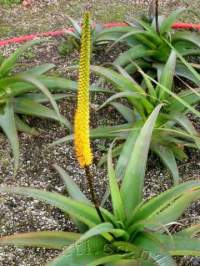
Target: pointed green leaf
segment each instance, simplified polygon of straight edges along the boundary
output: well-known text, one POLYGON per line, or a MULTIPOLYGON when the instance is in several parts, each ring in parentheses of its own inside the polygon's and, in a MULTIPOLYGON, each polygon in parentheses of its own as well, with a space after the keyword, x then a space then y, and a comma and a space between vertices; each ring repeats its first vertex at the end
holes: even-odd
POLYGON ((74 136, 73 135, 72 133, 71 135, 69 135, 65 137, 59 139, 48 145, 51 146, 58 145, 62 143, 72 141, 74 136))
MULTIPOLYGON (((114 41, 117 40, 126 33, 130 31, 132 28, 128 26, 123 26, 125 27, 117 27, 109 28, 105 28, 97 35, 96 42, 110 41, 114 41)), ((125 39, 124 41, 128 42, 129 40, 129 38, 125 39)))
MULTIPOLYGON (((127 265, 127 262, 126 264, 124 260, 122 265, 121 262, 125 256, 126 257, 125 255, 115 254, 117 255, 104 256, 101 258, 95 260, 87 265, 88 266, 106 265, 117 265, 115 266, 120 265, 118 266, 123 265, 127 265), (119 264, 117 264, 115 263, 119 262, 119 264)), ((134 265, 133 263, 132 266, 134 265)))
POLYGON ((176 65, 176 69, 175 71, 176 75, 180 76, 181 77, 185 78, 190 81, 194 83, 195 85, 200 86, 200 79, 198 79, 198 78, 194 76, 194 74, 190 71, 188 69, 184 64, 179 63, 177 64, 176 65))
POLYGON ((172 178, 173 176, 174 184, 178 184, 180 180, 179 172, 178 169, 176 161, 174 154, 172 150, 166 146, 160 145, 158 144, 157 146, 156 144, 151 147, 151 148, 160 158, 164 164, 168 169, 170 171, 172 178))
POLYGON ((152 106, 151 102, 146 99, 146 95, 144 95, 144 89, 136 82, 132 79, 131 81, 129 78, 125 77, 122 75, 113 70, 102 67, 96 66, 91 66, 91 70, 96 74, 101 76, 103 77, 110 82, 120 90, 120 91, 125 92, 129 91, 138 93, 141 97, 140 101, 136 100, 132 97, 127 97, 128 101, 132 104, 133 104, 136 109, 141 115, 145 117, 145 109, 148 111, 153 109, 153 104, 152 106), (142 105, 140 102, 141 101, 142 105))
POLYGON ((112 204, 113 211, 116 218, 118 220, 123 222, 125 220, 125 216, 124 207, 122 201, 118 183, 117 180, 117 179, 113 165, 112 160, 112 149, 113 145, 111 145, 108 152, 108 158, 107 160, 108 170, 109 186, 111 194, 112 204))
POLYGON ((151 234, 148 233, 148 235, 145 233, 143 240, 143 246, 146 246, 147 249, 151 244, 151 242, 149 241, 152 237, 152 236, 156 238, 159 243, 165 247, 172 256, 200 256, 200 240, 198 239, 192 239, 185 237, 178 236, 174 235, 175 236, 170 236, 162 234, 155 233, 151 234))
POLYGON ((122 116, 128 123, 133 123, 134 121, 134 114, 133 110, 128 107, 125 105, 120 103, 114 102, 110 104, 114 107, 115 107, 115 108, 122 116))
POLYGON ((49 100, 56 113, 58 118, 59 118, 61 122, 62 120, 62 119, 57 105, 55 100, 53 98, 51 94, 47 88, 36 78, 30 75, 26 75, 22 74, 18 77, 22 80, 30 83, 37 87, 49 100))
POLYGON ((142 45, 136 45, 120 55, 113 63, 119 65, 123 67, 130 63, 130 62, 135 60, 138 59, 154 55, 155 53, 155 51, 153 50, 149 50, 145 47, 142 45))
MULTIPOLYGON (((27 93, 23 95, 23 98, 27 98, 32 100, 38 103, 45 103, 49 102, 49 100, 44 94, 38 93, 27 93)), ((71 96, 73 95, 61 93, 55 93, 57 94, 52 94, 53 99, 57 101, 61 99, 63 99, 71 96)))
MULTIPOLYGON (((191 106, 196 106, 200 101, 199 97, 197 97, 196 93, 195 93, 190 90, 186 90, 181 92, 180 93, 176 95, 178 95, 178 97, 191 106)), ((173 115, 175 113, 181 113, 185 112, 186 109, 187 111, 187 107, 178 101, 174 97, 174 99, 172 98, 169 103, 167 107, 167 110, 173 115)), ((200 90, 196 89, 196 90, 199 94, 200 90)))
MULTIPOLYGON (((86 241, 90 238, 93 238, 91 237, 102 235, 103 237, 105 233, 113 232, 114 228, 112 224, 110 223, 103 223, 99 224, 90 229, 82 235, 78 241, 77 240, 76 244, 82 243, 80 242, 86 241)), ((112 236, 108 234, 107 235, 109 236, 109 240, 112 240, 112 236)))
POLYGON ((194 239, 182 238, 174 237, 173 240, 174 246, 170 243, 170 239, 167 240, 169 241, 166 241, 166 237, 164 240, 166 244, 168 242, 169 247, 170 251, 170 254, 173 256, 195 256, 200 257, 200 240, 198 239, 194 239), (170 248, 171 246, 171 250, 170 248))
MULTIPOLYGON (((120 92, 113 95, 106 100, 98 109, 99 110, 101 109, 112 102, 114 100, 122 98, 131 98, 131 97, 136 99, 140 99, 141 97, 139 93, 138 93, 127 91, 123 92, 120 92)), ((143 94, 144 95, 145 95, 144 91, 143 94)))
POLYGON ((72 43, 72 46, 74 43, 75 47, 77 44, 77 48, 80 43, 80 39, 81 39, 79 34, 78 33, 74 31, 66 30, 64 33, 63 37, 67 37, 68 36, 72 37, 72 41, 71 39, 72 43), (75 41, 76 39, 77 43, 75 41))
MULTIPOLYGON (((170 256, 168 248, 165 244, 165 243, 160 241, 160 239, 158 239, 157 234, 149 233, 142 233, 144 234, 140 234, 139 237, 136 238, 135 243, 138 246, 142 248, 149 253, 150 257, 157 263, 154 265, 163 266, 176 266, 176 264, 172 257, 170 256)), ((173 243, 171 238, 171 244, 173 243)))
MULTIPOLYGON (((90 137, 93 138, 118 138, 126 139, 127 136, 129 132, 133 127, 133 124, 131 123, 127 123, 125 124, 124 124, 116 126, 101 126, 97 128, 93 129, 90 130, 90 137)), ((55 141, 51 144, 50 145, 52 146, 56 145, 73 140, 73 135, 68 135, 68 136, 61 138, 55 141)), ((137 130, 137 128, 134 129, 137 130)))
POLYGON ((198 111, 189 104, 182 98, 177 94, 173 92, 161 84, 157 82, 157 81, 150 77, 149 77, 155 84, 159 85, 159 87, 170 95, 177 101, 185 107, 183 108, 187 108, 189 113, 189 110, 193 113, 199 117, 200 117, 200 112, 198 111))
POLYGON ((110 250, 109 245, 105 239, 99 236, 98 237, 94 237, 89 239, 88 240, 77 245, 72 245, 61 254, 61 255, 51 262, 47 263, 47 265, 46 266, 75 266, 80 266, 87 265, 97 259, 110 254, 111 252, 111 248, 110 250))
POLYGON ((19 143, 16 126, 15 121, 13 106, 14 105, 10 102, 7 102, 4 108, 0 110, 1 111, 0 116, 0 126, 8 138, 9 142, 10 142, 13 153, 14 159, 14 172, 15 174, 19 166, 19 143))
POLYGON ((160 84, 165 87, 169 90, 171 91, 172 89, 174 78, 176 63, 176 53, 173 51, 172 51, 167 61, 167 62, 164 67, 160 77, 158 86, 157 86, 156 90, 158 94, 160 100, 161 100, 165 99, 166 91, 163 90, 161 86, 160 88, 159 85, 160 84))
POLYGON ((154 55, 156 51, 148 49, 142 45, 138 45, 134 47, 121 54, 114 62, 114 64, 124 67, 128 65, 130 62, 135 60, 138 59, 154 55))
POLYGON ((139 72, 140 72, 144 79, 144 81, 148 90, 149 94, 152 98, 151 100, 154 102, 156 99, 157 101, 157 97, 155 89, 151 81, 148 77, 147 75, 144 75, 144 71, 140 68, 139 67, 139 72))
POLYGON ((160 212, 161 210, 165 208, 178 197, 184 193, 199 186, 200 186, 200 182, 198 181, 190 181, 178 185, 164 192, 157 196, 152 198, 143 204, 137 211, 133 216, 131 220, 130 219, 130 224, 142 220, 144 220, 153 215, 160 212))
POLYGON ((54 168, 56 169, 63 181, 69 194, 71 198, 78 201, 88 203, 86 204, 90 204, 90 202, 76 184, 73 180, 64 169, 56 164, 53 164, 54 168))
POLYGON ((43 232, 38 232, 20 233, 10 236, 8 236, 0 238, 0 246, 4 245, 8 246, 9 245, 19 246, 34 247, 39 247, 51 249, 61 249, 65 248, 75 242, 80 238, 80 234, 68 232, 62 232, 58 231, 54 232, 46 231, 41 231, 43 232))
MULTIPOLYGON (((120 253, 120 251, 125 253, 124 255, 128 257, 128 255, 133 258, 131 261, 127 260, 127 259, 123 261, 122 265, 126 265, 131 266, 135 265, 136 266, 139 264, 146 266, 151 266, 158 265, 155 261, 155 260, 150 257, 150 254, 143 249, 141 247, 137 246, 133 243, 122 241, 114 241, 116 242, 112 242, 112 246, 114 246, 120 253)), ((118 263, 120 264, 115 264, 119 266, 122 264, 118 263)))
POLYGON ((66 17, 72 25, 73 26, 76 33, 77 34, 80 36, 81 36, 81 30, 82 32, 81 28, 75 20, 69 16, 66 15, 66 17))
POLYGON ((76 243, 76 244, 80 244, 81 242, 86 241, 91 238, 95 236, 99 236, 100 235, 106 239, 110 241, 113 240, 113 236, 115 236, 117 238, 121 237, 125 237, 127 240, 129 237, 129 235, 124 230, 120 229, 115 229, 111 223, 103 222, 105 223, 101 223, 88 230, 88 231, 84 233, 76 243))
POLYGON ((176 146, 175 145, 171 147, 172 150, 174 154, 175 158, 181 161, 187 160, 188 158, 187 154, 185 153, 182 147, 176 146))
POLYGON ((200 83, 200 75, 196 69, 189 63, 186 60, 173 46, 174 45, 172 45, 166 40, 165 40, 168 45, 175 51, 177 56, 180 60, 187 68, 200 83))
POLYGON ((57 193, 53 192, 43 191, 38 189, 22 187, 0 187, 0 192, 6 193, 17 194, 22 196, 31 197, 43 201, 52 205, 60 209, 68 214, 72 215, 79 220, 89 226, 94 226, 94 225, 99 223, 99 217, 98 217, 95 209, 91 206, 81 202, 78 202, 67 197, 65 197, 57 193))
MULTIPOLYGON (((186 31, 181 31, 177 32, 173 35, 172 40, 173 45, 175 45, 174 42, 185 40, 184 41, 192 42, 190 43, 197 45, 195 46, 200 47, 200 35, 197 33, 186 31)), ((183 44, 184 46, 184 43, 183 44)))
POLYGON ((122 180, 124 176, 125 172, 126 169, 134 147, 136 140, 143 125, 143 122, 141 121, 137 121, 139 122, 136 122, 132 130, 129 134, 124 144, 118 160, 117 162, 116 171, 116 176, 118 180, 122 180), (138 128, 137 129, 137 130, 134 129, 138 128))
MULTIPOLYGON (((77 82, 70 80, 56 77, 44 76, 37 76, 37 80, 38 80, 46 87, 52 92, 61 92, 72 91, 76 91, 77 87, 77 82)), ((33 84, 25 82, 23 82, 18 78, 15 77, 13 78, 0 79, 0 86, 3 87, 10 85, 9 86, 11 89, 11 96, 17 96, 31 91, 38 90, 36 86, 33 84)), ((102 92, 106 92, 109 93, 111 92, 107 89, 98 88, 97 86, 91 84, 90 91, 102 92)))
POLYGON ((16 63, 18 59, 24 52, 24 51, 30 47, 35 44, 41 43, 41 40, 36 40, 29 42, 19 48, 6 59, 3 62, 0 66, 0 77, 4 77, 5 76, 12 70, 16 63))
POLYGON ((137 60, 134 60, 134 64, 133 65, 133 61, 126 66, 125 69, 126 72, 133 75, 134 74, 138 71, 138 67, 142 68, 143 70, 147 69, 151 69, 152 65, 150 62, 144 60, 144 59, 141 58, 137 60))
MULTIPOLYGON (((126 138, 128 133, 132 129, 133 125, 132 123, 127 123, 123 124, 115 126, 101 126, 97 128, 93 129, 91 129, 90 133, 90 137, 93 138, 103 138, 107 137, 114 138, 118 137, 121 138, 126 138)), ((137 130, 137 128, 134 129, 137 130)))
POLYGON ((194 140, 198 148, 199 150, 200 148, 200 135, 195 128, 190 120, 185 116, 179 115, 181 116, 176 115, 178 116, 175 116, 175 120, 189 133, 194 140))
POLYGON ((29 115, 33 116, 46 118, 53 119, 57 121, 61 121, 65 126, 71 129, 71 126, 69 122, 66 118, 62 116, 58 117, 56 112, 53 110, 45 106, 30 99, 26 98, 22 98, 18 97, 19 98, 16 98, 14 105, 15 112, 21 114, 29 115))
POLYGON ((182 194, 181 196, 173 201, 171 201, 171 205, 161 210, 161 212, 154 215, 151 215, 151 218, 148 218, 147 223, 151 222, 149 226, 148 224, 148 228, 154 228, 159 227, 162 225, 166 225, 175 221, 180 217, 189 206, 191 203, 199 199, 200 197, 200 186, 199 188, 191 189, 182 194))
POLYGON ((144 91, 142 87, 136 83, 135 83, 129 79, 124 77, 120 74, 115 71, 114 70, 103 67, 97 66, 91 66, 91 71, 95 72, 95 74, 96 74, 103 77, 114 85, 118 87, 120 91, 125 92, 123 91, 139 92, 140 94, 144 94, 144 91))
POLYGON ((183 12, 186 11, 186 8, 178 8, 178 9, 171 13, 162 23, 160 27, 160 34, 162 35, 170 31, 172 25, 183 12))
MULTIPOLYGON (((54 167, 57 171, 62 179, 65 185, 70 197, 75 200, 89 204, 91 204, 89 200, 86 197, 81 191, 74 181, 72 179, 67 173, 64 169, 59 166, 55 164, 54 167)), ((87 226, 76 219, 72 216, 72 217, 71 217, 74 222, 78 228, 81 233, 85 232, 87 230, 87 226)))
MULTIPOLYGON (((126 39, 132 37, 133 40, 135 36, 136 35, 140 33, 142 33, 144 32, 140 29, 135 27, 131 27, 133 28, 127 32, 124 33, 126 34, 123 34, 113 42, 107 50, 108 53, 114 46, 120 42, 125 42, 126 39)), ((144 46, 140 45, 136 45, 136 47, 140 49, 141 47, 145 48, 144 46)), ((117 59, 118 61, 119 56, 117 59)))
POLYGON ((24 73, 30 75, 41 75, 49 71, 50 70, 56 66, 53 64, 44 64, 42 65, 36 66, 31 68, 31 69, 25 71, 24 73))
POLYGON ((125 207, 127 216, 130 217, 132 212, 143 199, 143 194, 144 178, 146 167, 147 158, 153 130, 154 126, 156 120, 162 105, 158 105, 149 117, 142 128, 136 141, 128 164, 126 169, 121 188, 121 192, 123 203, 125 207))

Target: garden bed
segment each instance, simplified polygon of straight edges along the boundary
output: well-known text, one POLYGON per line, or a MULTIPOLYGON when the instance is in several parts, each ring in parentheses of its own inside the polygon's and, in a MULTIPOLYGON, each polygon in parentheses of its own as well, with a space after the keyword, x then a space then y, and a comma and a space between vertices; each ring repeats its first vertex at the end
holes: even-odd
MULTIPOLYGON (((30 124, 40 129, 40 135, 36 137, 31 137, 24 134, 20 134, 20 143, 21 149, 20 168, 16 177, 13 176, 13 162, 10 151, 10 147, 5 137, 1 133, 1 184, 16 186, 27 186, 65 193, 64 186, 56 172, 51 168, 55 162, 65 169, 73 178, 86 194, 88 194, 84 172, 79 167, 74 157, 73 145, 68 143, 52 147, 47 146, 57 139, 66 135, 66 129, 61 127, 56 122, 39 119, 31 119, 30 124)), ((17 232, 22 232, 42 230, 61 230, 65 231, 70 230, 74 227, 70 221, 58 210, 36 200, 28 200, 21 197, 6 196, 2 197, 1 208, 1 235, 10 235, 17 232)), ((49 260, 58 254, 58 252, 41 249, 12 248, 0 248, 0 265, 5 266, 29 266, 42 265, 49 260)), ((56 65, 55 72, 76 79, 76 70, 71 73, 67 69, 67 61, 69 65, 76 60, 78 55, 76 51, 66 58, 60 57, 57 50, 57 44, 58 40, 50 40, 45 44, 35 47, 30 51, 35 54, 34 58, 25 57, 22 62, 26 67, 31 61, 33 65, 41 63, 39 58, 43 58, 43 62, 50 62, 56 65)), ((155 158, 151 157, 149 161, 148 170, 146 177, 146 197, 152 196, 160 192, 165 190, 171 186, 171 179, 163 168, 155 158)), ((200 179, 200 153, 189 150, 190 159, 179 164, 180 174, 184 180, 196 179, 200 179)), ((115 114, 114 109, 108 107, 99 112, 93 113, 92 118, 91 127, 96 127, 97 125, 114 124, 121 118, 115 114)), ((99 197, 104 193, 107 182, 106 169, 95 169, 95 187, 99 197)), ((75 100, 75 94, 68 99, 60 102, 60 112, 72 120, 74 114, 75 100)), ((199 210, 200 204, 194 204, 180 222, 186 225, 196 223, 200 220, 199 210)), ((95 140, 93 145, 97 160, 102 152, 99 151, 105 152, 108 143, 102 140, 95 140)), ((105 99, 105 95, 96 93, 93 97, 92 104, 101 104, 105 99)), ((16 47, 7 47, 3 49, 5 54, 9 53, 16 47)), ((194 259, 194 266, 197 259, 194 259)))
MULTIPOLYGON (((65 143, 61 145, 51 147, 48 145, 55 140, 66 135, 66 129, 61 127, 58 123, 48 120, 27 118, 32 126, 38 127, 40 132, 39 136, 31 137, 25 134, 19 134, 21 151, 20 154, 20 167, 16 176, 13 176, 13 161, 9 144, 4 135, 0 134, 0 184, 16 186, 27 186, 65 193, 65 189, 63 184, 58 175, 52 167, 53 163, 58 163, 62 167, 71 175, 76 182, 89 197, 85 178, 84 171, 80 169, 75 159, 73 147, 72 143, 65 143)), ((42 231, 46 230, 55 231, 68 231, 77 230, 64 214, 57 209, 33 199, 24 199, 23 197, 2 195, 0 205, 0 236, 21 232, 42 231)), ((2 35, 7 36, 13 36, 17 33, 27 33, 40 30, 40 31, 61 28, 63 25, 63 20, 59 22, 58 16, 52 17, 52 13, 60 12, 63 5, 63 1, 38 1, 38 5, 34 5, 34 10, 20 11, 23 16, 19 20, 19 6, 11 10, 4 7, 6 19, 5 28, 9 29, 11 25, 16 24, 17 30, 15 33, 9 30, 2 35), (35 13, 39 10, 42 15, 47 5, 49 9, 44 22, 36 19, 35 13), (27 24, 33 25, 27 30, 20 20, 29 17, 31 12, 30 20, 27 24), (49 29, 49 21, 53 21, 49 29)), ((52 63, 56 66, 52 72, 55 75, 61 75, 75 80, 77 76, 77 71, 67 69, 67 67, 77 63, 78 55, 77 50, 65 57, 61 57, 57 49, 60 39, 47 39, 46 43, 37 46, 26 52, 21 64, 24 69, 31 64, 35 65, 47 62, 52 63)), ((31 266, 42 265, 60 253, 56 251, 42 249, 40 248, 22 248, 0 247, 0 266, 31 266)), ((171 179, 159 161, 155 159, 154 155, 150 155, 146 177, 145 190, 146 197, 156 195, 170 187, 172 183, 171 179)), ((179 163, 180 176, 185 180, 200 179, 200 152, 188 149, 189 160, 179 163)), ((122 119, 111 107, 106 107, 99 112, 92 112, 91 127, 108 124, 113 125, 122 119)), ((200 222, 200 201, 191 206, 187 212, 179 221, 184 226, 200 222)), ((98 169, 94 166, 95 180, 95 189, 99 198, 103 195, 107 182, 106 172, 105 168, 98 169)), ((76 99, 73 93, 67 99, 60 101, 59 106, 61 113, 67 117, 70 121, 73 121, 74 111, 76 99)), ((96 140, 92 142, 96 160, 105 152, 109 142, 104 140, 96 140)), ((105 101, 105 95, 95 92, 92 96, 92 108, 99 105, 105 101)), ((178 260, 180 265, 187 265, 196 266, 200 264, 199 258, 184 258, 178 260)), ((6 56, 11 53, 18 45, 11 45, 0 49, 6 56)), ((105 61, 106 55, 100 55, 93 58, 93 64, 98 64, 105 61)), ((70 10, 73 10, 72 15, 77 15, 79 6, 69 1, 70 10)), ((169 5, 172 9, 181 1, 163 1, 164 2, 174 2, 169 5)), ((101 14, 97 14, 96 18, 104 21, 105 17, 101 14)), ((121 0, 118 5, 122 5, 126 9, 125 1, 121 0)), ((119 20, 127 14, 125 9, 124 14, 119 14, 119 20)), ((196 127, 200 128, 200 122, 196 119, 196 127)), ((66 5, 60 17, 65 14, 65 9, 68 10, 66 5)), ((132 1, 127 4, 133 8, 132 1)), ((97 6, 93 3, 95 14, 97 6)), ((145 4, 148 1, 141 1, 145 4)), ((110 56, 115 57, 115 53, 110 56)), ((105 6, 102 0, 102 6, 105 6)))

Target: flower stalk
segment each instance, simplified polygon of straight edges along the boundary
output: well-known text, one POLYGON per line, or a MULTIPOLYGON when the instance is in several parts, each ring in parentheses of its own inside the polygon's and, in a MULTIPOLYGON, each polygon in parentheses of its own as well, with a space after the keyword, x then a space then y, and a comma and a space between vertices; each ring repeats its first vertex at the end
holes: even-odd
POLYGON ((93 156, 90 144, 89 126, 90 116, 90 110, 89 112, 90 104, 89 94, 90 78, 90 68, 91 46, 91 40, 90 17, 90 13, 86 11, 84 17, 81 40, 80 62, 79 71, 78 94, 77 107, 75 115, 74 128, 74 143, 76 156, 79 163, 81 167, 85 169, 88 185, 92 200, 95 207, 98 215, 102 223, 104 220, 99 207, 98 201, 95 194, 93 181, 93 177, 90 170, 90 166, 93 160, 93 156))
POLYGON ((158 18, 159 20, 159 0, 155 0, 155 16, 156 30, 158 34, 160 34, 159 23, 158 18))
POLYGON ((101 221, 101 222, 105 222, 105 220, 101 212, 99 204, 95 194, 94 188, 93 177, 91 173, 91 171, 89 167, 87 165, 85 168, 85 172, 87 177, 88 187, 92 200, 93 203, 95 207, 97 213, 101 221))
POLYGON ((90 19, 90 15, 87 11, 84 16, 84 20, 82 32, 81 45, 80 60, 79 73, 78 90, 78 94, 77 107, 75 115, 74 131, 75 137, 75 148, 76 156, 81 167, 83 168, 92 164, 93 157, 90 145, 89 126, 90 113, 89 112, 89 97, 90 75, 90 58, 91 48, 90 19))

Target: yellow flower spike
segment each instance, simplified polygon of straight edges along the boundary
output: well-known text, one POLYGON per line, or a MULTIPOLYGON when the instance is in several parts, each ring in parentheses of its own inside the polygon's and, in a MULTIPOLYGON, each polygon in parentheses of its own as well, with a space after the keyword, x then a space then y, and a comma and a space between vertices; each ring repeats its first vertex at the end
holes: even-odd
POLYGON ((74 128, 74 142, 76 155, 80 165, 82 167, 88 166, 92 164, 93 157, 90 145, 89 126, 90 115, 89 110, 89 103, 90 105, 89 97, 90 75, 90 63, 91 45, 90 14, 89 12, 85 12, 82 30, 81 44, 80 61, 79 71, 78 92, 77 107, 75 115, 74 128))

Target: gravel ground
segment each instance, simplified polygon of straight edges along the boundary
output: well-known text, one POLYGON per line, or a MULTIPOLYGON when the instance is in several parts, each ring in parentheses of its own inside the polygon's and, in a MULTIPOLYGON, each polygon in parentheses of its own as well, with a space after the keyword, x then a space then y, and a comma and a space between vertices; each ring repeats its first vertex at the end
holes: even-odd
MULTIPOLYGON (((53 163, 57 163, 69 172, 73 178, 87 195, 87 188, 83 171, 79 168, 74 158, 73 148, 71 144, 66 144, 53 147, 48 146, 52 141, 66 135, 66 130, 60 127, 56 122, 37 119, 30 119, 31 125, 40 129, 40 135, 36 137, 31 137, 24 134, 20 134, 21 157, 21 166, 16 177, 13 177, 12 166, 13 161, 11 156, 10 149, 6 139, 2 133, 0 136, 0 152, 1 156, 0 167, 1 184, 17 186, 28 186, 65 193, 64 186, 59 177, 52 167, 53 163)), ((63 213, 56 209, 33 199, 27 199, 17 196, 12 196, 4 195, 1 199, 0 207, 1 211, 0 220, 0 232, 1 236, 21 232, 49 230, 51 231, 58 230, 71 231, 75 229, 72 223, 65 217, 63 213)), ((76 71, 72 72, 68 72, 66 67, 78 57, 76 51, 66 58, 60 57, 57 50, 57 40, 50 39, 47 43, 35 47, 31 50, 32 54, 30 59, 30 51, 22 58, 23 68, 40 63, 43 57, 45 62, 54 63, 56 66, 55 72, 76 79, 76 71)), ((6 248, 0 248, 0 266, 29 266, 42 265, 49 260, 58 254, 58 252, 50 250, 30 248, 26 249, 20 248, 6 248)), ((151 156, 146 177, 145 192, 145 196, 148 197, 155 195, 171 186, 171 180, 157 159, 151 156)), ((190 160, 186 162, 181 163, 179 167, 184 180, 200 178, 200 153, 190 151, 190 160)), ((122 119, 109 107, 104 109, 99 113, 92 112, 92 126, 94 127, 107 121, 111 124, 122 119)), ((106 169, 101 169, 94 169, 95 173, 95 182, 96 192, 101 199, 107 182, 106 169)), ((181 218, 180 222, 184 224, 194 224, 200 221, 198 210, 200 206, 197 202, 189 209, 188 213, 181 218)), ((62 113, 72 121, 75 103, 75 97, 60 102, 60 109, 62 113)), ((100 154, 99 150, 104 151, 108 142, 104 141, 97 140, 93 142, 95 156, 98 160, 100 154)), ((101 104, 105 99, 105 95, 101 94, 92 97, 92 102, 96 104, 101 104)), ((6 55, 16 48, 16 46, 3 48, 2 52, 6 55)), ((187 259, 187 265, 198 265, 196 259, 187 259)), ((101 56, 93 57, 96 63, 101 63, 101 56)), ((181 260, 178 265, 185 265, 185 260, 181 260)))
MULTIPOLYGON (((10 150, 9 144, 3 134, 0 134, 0 183, 15 186, 28 186, 63 193, 65 193, 65 188, 58 175, 52 167, 53 163, 57 163, 69 172, 73 178, 85 193, 88 194, 86 183, 83 171, 79 168, 75 160, 72 145, 69 143, 49 148, 48 144, 54 140, 66 135, 66 130, 53 121, 42 120, 38 119, 30 119, 31 126, 39 127, 40 135, 36 137, 31 137, 24 134, 20 134, 21 158, 20 156, 21 166, 18 172, 17 176, 13 177, 12 165, 13 161, 10 150)), ((52 231, 59 230, 75 230, 74 225, 59 210, 42 203, 36 200, 22 198, 24 197, 3 195, 0 202, 0 235, 7 235, 19 232, 26 232, 48 230, 52 231)), ((84 1, 58 1, 52 0, 46 1, 35 1, 33 10, 22 10, 19 6, 11 10, 3 7, 1 10, 5 11, 5 23, 10 24, 21 25, 18 32, 31 32, 34 28, 38 27, 38 20, 35 14, 40 15, 44 8, 51 7, 53 11, 44 14, 46 24, 51 17, 53 22, 46 25, 50 28, 54 29, 62 26, 63 20, 61 21, 55 16, 56 12, 60 11, 62 4, 67 2, 66 6, 71 6, 70 12, 77 14, 77 8, 81 10, 84 1), (30 16, 30 20, 26 27, 22 21, 25 17, 25 13, 30 16), (75 2, 81 4, 76 6, 75 2)), ((24 67, 41 63, 41 58, 43 58, 42 63, 46 62, 55 64, 54 74, 61 74, 67 77, 76 78, 76 71, 72 72, 67 71, 67 67, 75 63, 78 56, 76 51, 66 58, 60 57, 57 51, 57 46, 59 39, 56 40, 50 40, 45 44, 31 50, 31 52, 26 53, 22 61, 24 67)), ((20 248, 2 247, 0 250, 0 266, 30 266, 43 265, 49 260, 56 256, 59 252, 50 250, 30 248, 20 248)), ((148 197, 155 195, 171 186, 171 180, 157 159, 151 155, 149 162, 145 186, 145 196, 148 197)), ((184 180, 200 178, 200 152, 188 151, 190 155, 190 159, 179 164, 180 171, 184 180)), ((93 113, 92 118, 92 126, 95 127, 99 124, 104 124, 107 119, 111 124, 121 119, 110 107, 104 109, 99 113, 93 113)), ((183 226, 200 222, 200 205, 197 201, 180 220, 183 226)), ((99 169, 94 169, 96 192, 101 199, 107 181, 106 170, 103 168, 99 169)), ((60 109, 62 113, 72 121, 75 103, 75 97, 60 102, 60 109)), ((99 150, 104 151, 107 144, 105 141, 95 140, 93 144, 95 155, 98 161, 100 154, 99 150)), ((119 5, 133 7, 133 2, 140 7, 141 2, 146 5, 148 1, 111 1, 110 2, 115 8, 119 5)), ((195 258, 186 258, 182 260, 178 260, 181 266, 188 265, 195 266, 200 265, 200 261, 195 258)), ((163 5, 171 9, 175 8, 177 4, 184 1, 163 1, 163 5)), ((93 103, 98 104, 102 103, 105 98, 104 95, 93 96, 93 103)), ((0 50, 6 55, 10 53, 15 49, 17 45, 13 45, 0 50)), ((102 19, 101 13, 96 13, 95 1, 90 1, 94 8, 93 12, 97 18, 102 19)), ((97 64, 102 60, 101 56, 93 58, 97 64)), ((15 35, 15 32, 8 32, 8 36, 15 35)), ((98 5, 104 6, 105 2, 104 0, 98 5)), ((40 22, 44 24, 43 18, 40 22)), ((127 12, 125 16, 130 16, 127 12)))

